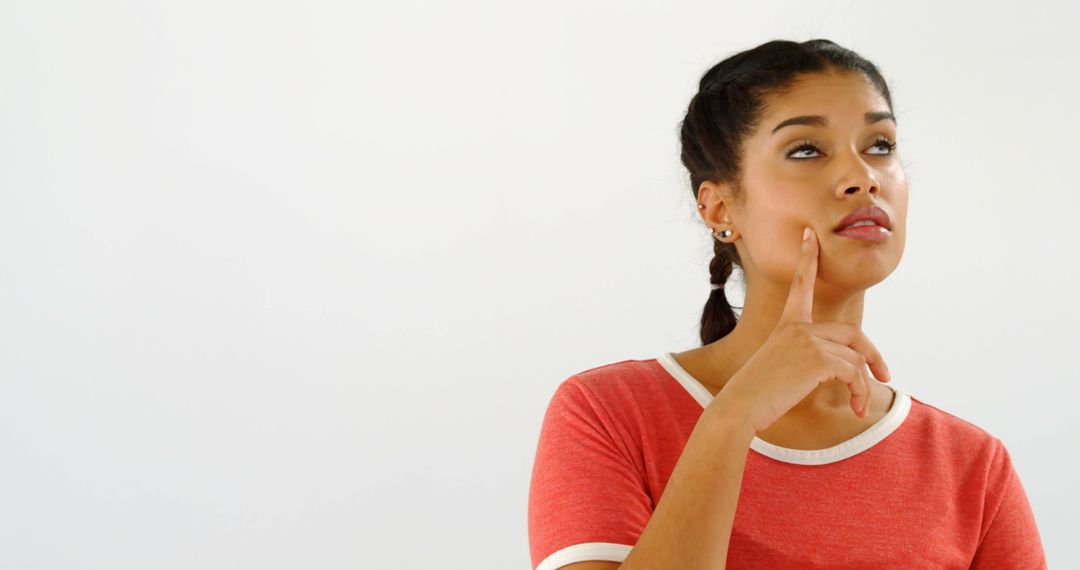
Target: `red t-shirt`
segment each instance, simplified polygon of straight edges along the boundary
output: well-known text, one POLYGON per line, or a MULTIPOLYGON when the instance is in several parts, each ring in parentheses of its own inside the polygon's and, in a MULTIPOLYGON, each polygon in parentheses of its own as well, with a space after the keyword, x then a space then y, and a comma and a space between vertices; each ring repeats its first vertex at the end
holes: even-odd
MULTIPOLYGON (((887 568, 1036 569, 1047 567, 1041 541, 1027 496, 1003 442, 981 428, 908 395, 891 383, 884 384, 896 393, 891 408, 876 424, 846 442, 821 450, 799 450, 775 446, 755 437, 750 446, 728 551, 727 569, 887 568)), ((555 391, 544 416, 533 467, 528 505, 530 554, 534 570, 552 570, 574 562, 597 560, 623 562, 638 540, 697 421, 713 395, 665 352, 655 359, 622 361, 583 371, 563 381, 555 391)))

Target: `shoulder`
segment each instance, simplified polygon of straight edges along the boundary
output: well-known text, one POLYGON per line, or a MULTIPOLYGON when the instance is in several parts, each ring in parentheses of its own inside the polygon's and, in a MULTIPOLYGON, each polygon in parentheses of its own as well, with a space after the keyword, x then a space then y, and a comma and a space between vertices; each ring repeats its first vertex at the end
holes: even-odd
POLYGON ((915 436, 925 444, 924 449, 927 453, 936 452, 941 462, 951 462, 959 467, 964 466, 984 470, 1000 455, 1003 445, 1001 440, 985 428, 973 422, 909 394, 911 401, 911 421, 915 436))
POLYGON ((665 391, 672 389, 662 380, 662 370, 655 359, 626 359, 581 370, 562 381, 556 389, 551 402, 551 408, 583 417, 589 417, 604 421, 613 420, 624 425, 640 421, 641 411, 653 407, 671 396, 665 391))
POLYGON ((655 380, 656 374, 656 359, 627 359, 619 361, 600 365, 580 371, 571 377, 584 386, 597 393, 607 393, 615 390, 640 388, 655 380))
POLYGON ((978 425, 953 413, 949 412, 922 399, 909 394, 912 402, 912 411, 918 411, 924 421, 933 429, 944 430, 955 436, 971 440, 983 441, 995 437, 989 431, 978 425))
POLYGON ((589 402, 596 406, 608 408, 620 408, 631 402, 657 397, 666 387, 662 381, 660 373, 660 367, 655 358, 650 359, 628 359, 604 364, 579 371, 562 382, 557 389, 557 395, 576 399, 580 402, 589 402))

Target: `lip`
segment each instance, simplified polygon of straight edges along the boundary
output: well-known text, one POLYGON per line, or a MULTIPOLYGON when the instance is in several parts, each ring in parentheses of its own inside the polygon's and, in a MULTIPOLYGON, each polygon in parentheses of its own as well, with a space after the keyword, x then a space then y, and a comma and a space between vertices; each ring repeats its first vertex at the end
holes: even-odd
POLYGON ((892 235, 892 231, 884 227, 875 225, 876 226, 863 226, 847 229, 842 231, 834 232, 837 235, 852 239, 871 242, 880 242, 885 240, 892 235))
POLYGON ((888 215, 882 208, 875 206, 863 206, 855 209, 847 215, 834 227, 833 232, 842 235, 848 235, 855 230, 873 230, 874 233, 887 235, 891 234, 892 226, 888 215), (840 230, 852 224, 863 220, 867 220, 884 229, 877 229, 871 226, 849 229, 842 232, 840 230))

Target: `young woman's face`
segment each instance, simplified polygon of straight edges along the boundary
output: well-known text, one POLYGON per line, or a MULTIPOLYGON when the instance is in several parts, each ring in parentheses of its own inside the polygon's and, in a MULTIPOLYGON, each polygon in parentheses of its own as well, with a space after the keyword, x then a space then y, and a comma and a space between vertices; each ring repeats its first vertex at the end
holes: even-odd
POLYGON ((862 74, 833 72, 806 76, 789 92, 768 101, 762 122, 743 144, 743 206, 736 214, 735 226, 741 238, 735 242, 750 281, 755 273, 776 284, 790 283, 800 249, 803 227, 813 227, 820 245, 817 281, 840 291, 865 289, 885 279, 899 264, 904 248, 909 185, 899 158, 899 148, 890 152, 888 142, 897 142, 897 124, 888 118, 867 122, 866 114, 890 111, 886 101, 862 74), (892 233, 878 242, 853 239, 833 232, 842 219, 857 207, 877 206, 887 213, 892 233), (809 115, 822 116, 821 123, 778 125, 788 119, 809 115))

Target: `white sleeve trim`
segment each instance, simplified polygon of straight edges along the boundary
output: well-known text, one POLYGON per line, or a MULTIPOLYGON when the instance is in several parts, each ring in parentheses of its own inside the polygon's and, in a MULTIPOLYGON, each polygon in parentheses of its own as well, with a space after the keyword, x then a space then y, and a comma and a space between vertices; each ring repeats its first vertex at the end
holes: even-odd
POLYGON ((551 554, 540 563, 535 570, 555 570, 571 563, 587 561, 610 561, 622 563, 628 556, 633 547, 628 545, 602 542, 596 542, 573 545, 559 550, 551 554))

